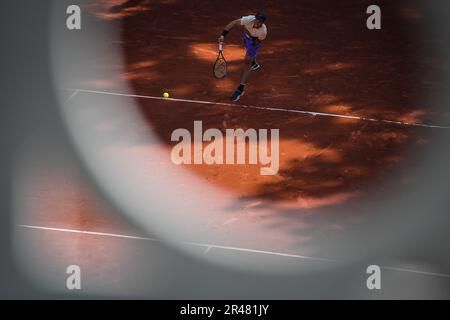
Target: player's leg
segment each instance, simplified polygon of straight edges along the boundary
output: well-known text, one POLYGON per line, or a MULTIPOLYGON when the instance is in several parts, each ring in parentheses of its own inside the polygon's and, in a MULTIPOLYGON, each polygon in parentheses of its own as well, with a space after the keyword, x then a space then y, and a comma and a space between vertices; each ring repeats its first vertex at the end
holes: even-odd
POLYGON ((241 81, 238 87, 231 96, 230 99, 232 102, 237 101, 241 98, 240 97, 244 95, 246 81, 251 70, 250 69, 254 59, 246 56, 243 62, 242 75, 241 81))
POLYGON ((244 33, 244 44, 247 50, 244 62, 241 81, 239 86, 229 99, 232 101, 237 101, 244 94, 246 81, 249 75, 252 70, 252 68, 256 62, 256 57, 261 46, 257 43, 254 43, 252 39, 248 38, 244 33))
POLYGON ((242 76, 241 80, 241 84, 245 84, 249 75, 251 71, 251 67, 255 58, 246 56, 243 62, 242 76))
POLYGON ((256 57, 261 47, 261 44, 259 43, 254 43, 253 40, 250 44, 249 42, 249 47, 247 51, 247 55, 252 58, 252 62, 250 68, 250 70, 254 71, 260 68, 262 66, 257 62, 256 57))
MULTIPOLYGON (((253 71, 258 69, 261 67, 257 62, 256 58, 261 47, 260 43, 254 42, 250 39, 245 39, 246 43, 247 51, 246 56, 246 60, 251 62, 250 63, 249 70, 253 71)), ((248 76, 248 75, 249 74, 245 75, 248 76)))

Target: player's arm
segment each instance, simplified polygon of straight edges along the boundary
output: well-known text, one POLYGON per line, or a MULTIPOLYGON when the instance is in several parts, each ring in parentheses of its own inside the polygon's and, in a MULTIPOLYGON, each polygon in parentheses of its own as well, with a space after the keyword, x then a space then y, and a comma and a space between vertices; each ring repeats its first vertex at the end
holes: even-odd
POLYGON ((219 43, 223 43, 225 38, 225 37, 234 26, 242 24, 241 23, 241 19, 237 19, 232 21, 224 28, 224 29, 220 37, 219 38, 219 43))

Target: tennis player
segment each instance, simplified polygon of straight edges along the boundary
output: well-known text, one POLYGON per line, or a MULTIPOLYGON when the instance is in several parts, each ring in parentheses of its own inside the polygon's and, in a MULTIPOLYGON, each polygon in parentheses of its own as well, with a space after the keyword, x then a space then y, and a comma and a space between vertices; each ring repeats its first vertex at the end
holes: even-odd
POLYGON ((244 16, 241 18, 230 22, 224 29, 221 36, 219 38, 219 43, 223 44, 226 36, 234 26, 240 25, 244 27, 244 32, 243 36, 244 44, 247 50, 244 61, 244 66, 242 72, 242 78, 239 86, 229 99, 232 101, 238 101, 243 94, 244 94, 246 81, 250 71, 254 71, 262 67, 256 62, 256 57, 261 47, 261 42, 266 39, 267 33, 267 28, 265 24, 266 18, 266 14, 262 13, 258 13, 255 15, 244 16))

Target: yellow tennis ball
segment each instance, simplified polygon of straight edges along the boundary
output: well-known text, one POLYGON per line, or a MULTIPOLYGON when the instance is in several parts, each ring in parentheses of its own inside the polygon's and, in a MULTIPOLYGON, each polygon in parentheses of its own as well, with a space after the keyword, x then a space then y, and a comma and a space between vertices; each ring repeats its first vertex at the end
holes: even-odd
POLYGON ((169 98, 169 93, 165 92, 163 94, 164 99, 165 98, 169 98))

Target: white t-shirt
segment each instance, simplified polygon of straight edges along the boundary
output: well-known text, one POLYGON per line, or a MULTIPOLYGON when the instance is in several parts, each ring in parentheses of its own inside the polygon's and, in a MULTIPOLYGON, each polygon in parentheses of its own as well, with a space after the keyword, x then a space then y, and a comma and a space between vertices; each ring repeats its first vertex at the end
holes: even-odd
POLYGON ((252 37, 256 37, 260 40, 264 40, 266 38, 267 34, 267 28, 265 24, 261 24, 263 25, 258 29, 253 27, 254 23, 256 19, 254 15, 251 15, 247 16, 243 16, 240 21, 241 25, 243 25, 252 37))

